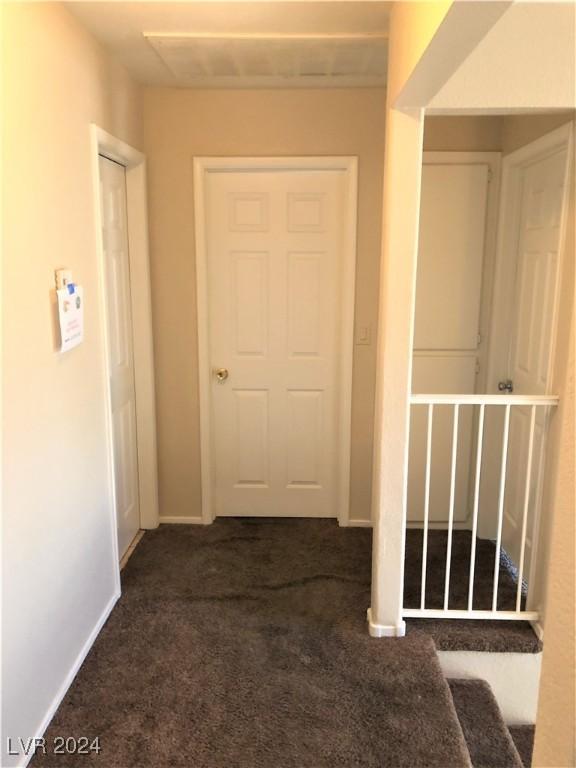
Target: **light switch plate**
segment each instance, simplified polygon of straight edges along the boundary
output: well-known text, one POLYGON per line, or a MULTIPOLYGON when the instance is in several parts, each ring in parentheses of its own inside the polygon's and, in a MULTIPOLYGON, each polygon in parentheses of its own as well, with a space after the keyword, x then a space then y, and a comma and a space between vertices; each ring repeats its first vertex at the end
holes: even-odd
POLYGON ((358 326, 356 330, 356 339, 355 341, 357 345, 369 345, 371 342, 371 328, 367 324, 362 326, 358 326))

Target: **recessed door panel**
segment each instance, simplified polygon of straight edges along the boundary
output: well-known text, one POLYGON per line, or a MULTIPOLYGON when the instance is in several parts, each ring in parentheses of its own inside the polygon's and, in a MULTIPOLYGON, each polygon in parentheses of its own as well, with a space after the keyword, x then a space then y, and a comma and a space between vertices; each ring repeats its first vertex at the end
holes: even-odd
POLYGON ((322 436, 322 419, 323 391, 288 391, 288 424, 287 447, 287 485, 301 487, 305 486, 319 488, 321 484, 322 458, 321 453, 323 441, 322 436))
POLYGON ((228 226, 230 232, 265 232, 268 228, 268 195, 264 193, 248 193, 231 193, 228 200, 229 210, 228 226))
POLYGON ((264 487, 268 485, 269 453, 268 393, 263 390, 234 390, 235 425, 235 451, 237 471, 235 487, 246 486, 259 486, 264 487))
POLYGON ((288 230, 291 232, 324 232, 324 196, 321 194, 302 194, 290 193, 288 196, 288 230))
POLYGON ((324 281, 323 268, 324 253, 288 253, 288 353, 292 356, 314 356, 320 354, 320 343, 322 327, 323 305, 323 285, 324 281))
POLYGON ((269 280, 268 275, 268 253, 234 252, 232 256, 233 262, 232 273, 233 277, 232 294, 232 299, 235 309, 234 315, 236 338, 236 348, 234 352, 238 355, 265 356, 267 352, 269 310, 268 305, 269 280))

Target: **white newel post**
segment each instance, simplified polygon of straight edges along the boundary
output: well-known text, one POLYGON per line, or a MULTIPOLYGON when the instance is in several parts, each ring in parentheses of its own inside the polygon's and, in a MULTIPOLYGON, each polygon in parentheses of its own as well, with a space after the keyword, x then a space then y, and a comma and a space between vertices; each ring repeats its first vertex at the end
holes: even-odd
POLYGON ((372 637, 403 636, 406 630, 402 615, 409 422, 415 289, 424 114, 421 109, 405 111, 387 109, 383 202, 383 224, 378 332, 374 462, 372 509, 373 525, 373 562, 371 606, 368 612, 369 630, 372 637))

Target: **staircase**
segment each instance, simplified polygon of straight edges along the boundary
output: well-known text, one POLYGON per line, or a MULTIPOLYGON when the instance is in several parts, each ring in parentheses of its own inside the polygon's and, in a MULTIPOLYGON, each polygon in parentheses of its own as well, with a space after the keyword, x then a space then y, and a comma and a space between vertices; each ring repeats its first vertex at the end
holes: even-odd
MULTIPOLYGON (((221 768, 232 765, 238 768, 468 768, 522 768, 521 758, 488 685, 480 680, 447 680, 433 638, 419 627, 400 639, 373 639, 366 630, 364 615, 370 592, 370 530, 342 528, 327 520, 228 519, 206 526, 164 525, 145 534, 122 573, 122 596, 60 706, 45 736, 49 745, 57 735, 80 733, 99 735, 103 753, 87 755, 81 764, 98 768, 221 768)), ((65 768, 77 765, 77 756, 37 753, 30 765, 65 768)))
POLYGON ((519 726, 511 731, 505 724, 495 698, 490 687, 484 680, 453 679, 448 681, 449 686, 457 714, 474 768, 530 768, 533 738, 533 726, 519 726), (515 738, 519 741, 516 745, 515 738))
MULTIPOLYGON (((492 620, 456 618, 446 616, 435 618, 407 618, 407 633, 424 632, 434 640, 441 666, 447 678, 469 678, 486 680, 492 689, 506 723, 515 725, 535 723, 542 646, 529 621, 492 620)), ((454 531, 452 543, 450 605, 458 607, 465 605, 468 590, 469 556, 471 545, 471 531, 454 531)), ((444 577, 446 542, 446 531, 430 531, 428 546, 428 578, 426 586, 427 603, 434 607, 442 604, 445 582, 444 577)), ((421 574, 422 530, 407 530, 404 592, 406 606, 412 606, 418 602, 421 588, 421 574)), ((475 599, 481 608, 492 600, 492 584, 495 553, 494 542, 477 538, 476 545, 475 599)), ((501 561, 499 580, 499 605, 508 605, 515 600, 517 585, 504 557, 501 561)))

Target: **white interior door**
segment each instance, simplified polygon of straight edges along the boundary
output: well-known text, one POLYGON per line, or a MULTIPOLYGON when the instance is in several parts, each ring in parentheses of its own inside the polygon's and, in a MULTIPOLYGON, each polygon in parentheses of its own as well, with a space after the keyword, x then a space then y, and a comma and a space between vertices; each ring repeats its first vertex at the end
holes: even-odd
POLYGON ((99 158, 100 175, 102 236, 105 266, 110 383, 109 381, 113 434, 114 476, 118 531, 119 553, 121 558, 140 528, 138 481, 135 394, 128 240, 125 167, 104 157, 99 158))
MULTIPOLYGON (((475 392, 479 358, 481 293, 484 257, 489 174, 489 164, 466 161, 445 163, 435 160, 429 163, 424 159, 422 180, 416 298, 412 392, 422 394, 469 394, 475 392)), ((434 413, 429 518, 433 522, 448 521, 449 512, 453 411, 451 407, 436 406, 434 413)), ((410 440, 410 465, 408 493, 408 521, 423 521, 426 455, 427 407, 413 407, 411 413, 410 440)), ((454 518, 456 522, 464 522, 468 515, 469 486, 473 425, 471 408, 464 408, 460 411, 454 518)))
POLYGON ((213 476, 212 502, 214 515, 336 517, 338 504, 342 379, 342 324, 349 321, 342 309, 347 182, 346 174, 340 171, 263 170, 206 173, 205 200, 205 237, 208 298, 208 318, 213 476))
MULTIPOLYGON (((515 256, 516 270, 512 300, 513 310, 509 338, 508 369, 501 378, 512 380, 515 394, 540 395, 549 394, 550 361, 557 294, 562 215, 567 191, 567 147, 526 165, 518 171, 520 178, 513 191, 518 197, 518 216, 514 240, 517 244, 515 256)), ((516 406, 511 412, 503 545, 514 561, 518 562, 522 527, 531 415, 531 407, 516 406)), ((545 419, 544 409, 537 409, 528 513, 524 576, 528 578, 533 544, 534 523, 542 474, 542 447, 545 419)))

